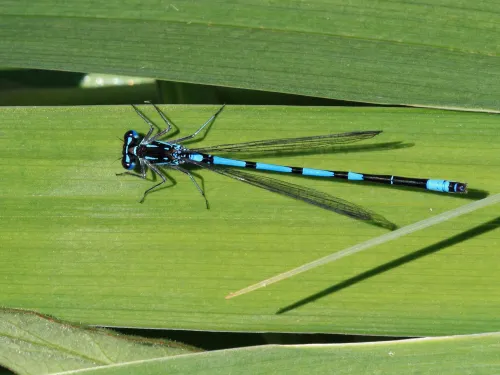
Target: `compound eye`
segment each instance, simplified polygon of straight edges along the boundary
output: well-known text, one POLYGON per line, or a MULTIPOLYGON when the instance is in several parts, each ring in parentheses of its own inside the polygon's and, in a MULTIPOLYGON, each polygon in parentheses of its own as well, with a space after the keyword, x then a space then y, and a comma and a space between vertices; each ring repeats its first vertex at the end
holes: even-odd
POLYGON ((131 170, 135 169, 136 165, 137 164, 133 161, 131 161, 129 156, 127 155, 123 158, 122 159, 122 165, 124 169, 131 170))
POLYGON ((124 135, 124 140, 126 141, 131 138, 135 139, 139 138, 139 137, 138 133, 134 130, 128 130, 124 135))

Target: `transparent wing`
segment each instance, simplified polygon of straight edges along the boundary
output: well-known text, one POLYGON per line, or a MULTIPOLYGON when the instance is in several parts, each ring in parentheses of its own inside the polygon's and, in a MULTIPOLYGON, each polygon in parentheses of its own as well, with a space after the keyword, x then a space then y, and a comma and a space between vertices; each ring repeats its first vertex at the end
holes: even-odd
POLYGON ((196 152, 207 153, 220 152, 218 153, 229 152, 272 152, 291 151, 312 150, 328 148, 336 145, 357 142, 362 140, 371 138, 381 133, 381 131, 360 131, 353 132, 296 138, 290 138, 254 141, 245 143, 229 144, 225 144, 213 146, 189 149, 196 152))
POLYGON ((235 169, 212 165, 187 159, 183 159, 186 163, 190 163, 217 173, 249 184, 273 192, 293 198, 352 218, 370 222, 375 225, 383 227, 391 230, 396 228, 396 226, 383 217, 379 215, 347 201, 319 191, 268 177, 264 175, 247 173, 239 169, 235 169))

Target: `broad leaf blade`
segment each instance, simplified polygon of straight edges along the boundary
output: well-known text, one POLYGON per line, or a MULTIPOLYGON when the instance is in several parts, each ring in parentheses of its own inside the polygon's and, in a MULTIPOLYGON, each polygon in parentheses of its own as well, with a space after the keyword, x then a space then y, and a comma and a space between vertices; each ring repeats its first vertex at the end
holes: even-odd
MULTIPOLYGON (((498 209, 493 206, 329 265, 239 299, 226 301, 223 296, 253 283, 385 233, 386 231, 206 171, 194 170, 202 179, 212 208, 206 211, 203 200, 184 174, 168 173, 178 184, 150 195, 142 206, 138 201, 152 182, 118 176, 123 133, 131 128, 146 131, 146 126, 129 106, 115 107, 45 108, 5 108, 1 110, 0 245, 0 306, 34 309, 66 319, 98 325, 240 331, 339 332, 357 334, 405 335, 433 335, 500 330, 497 312, 499 304, 497 263, 499 234, 498 209), (275 314, 287 307, 294 307, 285 313, 275 314)), ((419 177, 446 178, 468 182, 471 191, 466 197, 379 186, 291 176, 272 176, 326 192, 373 210, 402 227, 459 206, 488 194, 500 191, 500 179, 498 118, 488 114, 394 108, 331 108, 227 107, 204 140, 190 145, 199 146, 275 138, 306 136, 360 130, 381 130, 385 131, 371 140, 323 154, 286 155, 255 159, 271 163, 419 177)), ((161 106, 186 136, 217 111, 216 107, 161 106)), ((153 109, 143 106, 143 111, 161 124, 153 109)))
POLYGON ((119 335, 107 330, 80 327, 27 311, 2 309, 0 313, 0 364, 9 368, 20 374, 47 374, 98 366, 192 353, 199 350, 171 342, 149 340, 141 338, 119 335))
POLYGON ((500 94, 498 48, 499 33, 495 25, 499 23, 500 5, 492 2, 476 4, 474 8, 446 0, 434 1, 432 7, 425 3, 409 2, 381 2, 370 4, 360 0, 348 3, 315 0, 306 3, 296 0, 277 6, 265 1, 242 2, 222 1, 217 3, 186 0, 174 3, 161 1, 146 5, 138 0, 124 2, 119 0, 62 3, 54 0, 39 2, 10 0, 2 3, 0 39, 1 65, 35 68, 134 75, 176 81, 262 90, 363 102, 398 104, 477 110, 500 110, 497 98, 500 94))
POLYGON ((500 356, 498 351, 499 333, 490 334, 395 341, 375 343, 334 345, 266 346, 188 355, 175 358, 159 359, 138 363, 125 364, 118 367, 105 367, 75 372, 75 374, 118 375, 145 373, 152 374, 219 374, 223 373, 238 374, 272 374, 277 373, 296 374, 313 373, 346 375, 369 374, 421 374, 436 373, 444 375, 468 374, 487 375, 497 373, 500 369, 500 356))

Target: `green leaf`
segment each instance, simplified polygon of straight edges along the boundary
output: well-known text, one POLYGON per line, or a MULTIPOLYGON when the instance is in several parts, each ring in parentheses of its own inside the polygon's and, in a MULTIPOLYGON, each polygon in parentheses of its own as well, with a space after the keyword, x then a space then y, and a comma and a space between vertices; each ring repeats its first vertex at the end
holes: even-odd
POLYGON ((500 359, 498 348, 500 333, 489 334, 395 341, 375 343, 334 345, 270 346, 264 346, 197 354, 126 364, 119 366, 110 366, 74 372, 75 374, 118 375, 145 373, 150 374, 248 374, 296 374, 313 373, 346 375, 351 374, 420 374, 437 373, 445 375, 465 374, 486 375, 497 373, 500 368, 500 359))
POLYGON ((471 7, 464 1, 436 0, 431 5, 420 2, 403 2, 329 1, 313 0, 306 3, 296 0, 280 4, 263 0, 256 0, 244 2, 179 0, 174 3, 163 1, 145 3, 139 0, 119 1, 47 1, 8 0, 2 2, 0 38, 0 65, 85 72, 93 72, 151 77, 167 80, 289 93, 362 102, 400 104, 476 110, 498 110, 500 64, 498 53, 500 3, 480 2, 471 7))
POLYGON ((46 374, 112 364, 172 356, 191 353, 198 350, 177 343, 120 335, 108 330, 80 327, 27 311, 0 309, 0 364, 7 367, 20 374, 46 374))
MULTIPOLYGON (((500 330, 497 311, 500 304, 498 262, 498 207, 483 209, 320 268, 238 299, 227 301, 223 297, 250 284, 382 234, 387 231, 205 171, 193 171, 201 177, 212 209, 206 211, 204 201, 186 175, 170 172, 177 185, 152 193, 142 205, 137 202, 152 182, 126 176, 118 177, 123 133, 131 127, 144 132, 148 127, 129 106, 118 107, 1 108, 0 244, 0 306, 32 309, 64 319, 98 325, 236 331, 315 332, 392 335, 436 335, 500 330), (289 306, 295 307, 282 314, 276 312, 289 306)), ((419 190, 277 175, 273 177, 324 191, 375 211, 401 227, 457 207, 500 190, 500 178, 498 118, 492 115, 445 111, 396 108, 321 108, 228 106, 213 125, 206 138, 195 145, 209 145, 360 130, 384 130, 378 137, 321 154, 277 155, 255 159, 288 165, 408 176, 452 179, 469 183, 470 193, 465 196, 424 192, 419 190)), ((182 131, 177 136, 190 134, 218 108, 197 106, 161 106, 182 131)), ((161 126, 161 120, 151 107, 140 107, 161 126)))
POLYGON ((476 335, 443 337, 357 344, 266 346, 198 353, 193 348, 183 347, 175 343, 118 335, 106 330, 81 327, 27 311, 13 310, 0 310, 0 363, 13 369, 19 374, 60 374, 70 371, 74 374, 216 374, 226 373, 237 374, 275 373, 302 374, 314 369, 314 373, 330 373, 333 367, 336 374, 353 374, 366 373, 367 368, 373 373, 396 374, 428 373, 453 374, 461 373, 488 374, 497 372, 500 365, 500 358, 498 351, 499 333, 476 335))

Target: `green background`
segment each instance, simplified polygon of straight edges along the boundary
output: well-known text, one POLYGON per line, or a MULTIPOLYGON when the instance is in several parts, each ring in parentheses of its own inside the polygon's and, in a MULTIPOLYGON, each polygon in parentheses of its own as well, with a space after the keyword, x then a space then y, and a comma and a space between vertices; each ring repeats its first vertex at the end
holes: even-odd
MULTIPOLYGON (((461 181, 469 183, 469 195, 458 196, 382 186, 287 176, 274 177, 320 190, 377 212, 401 227, 499 192, 500 180, 498 113, 500 106, 498 46, 500 3, 438 0, 434 2, 298 1, 162 1, 4 1, 0 11, 0 238, 0 306, 33 310, 84 324, 124 327, 241 332, 339 333, 352 335, 421 336, 468 334, 499 331, 499 277, 496 271, 500 218, 497 206, 483 209, 232 300, 223 299, 230 292, 387 232, 378 228, 252 187, 207 171, 194 170, 208 194, 210 211, 186 176, 172 172, 173 186, 153 194, 141 206, 138 201, 151 182, 114 175, 123 171, 120 164, 123 133, 131 128, 144 132, 147 127, 128 104, 154 100, 185 135, 192 133, 224 103, 229 104, 197 146, 366 130, 383 130, 382 134, 370 140, 324 152, 283 155, 249 155, 248 159, 288 165, 461 181)), ((151 107, 140 108, 161 127, 161 120, 151 107)))

